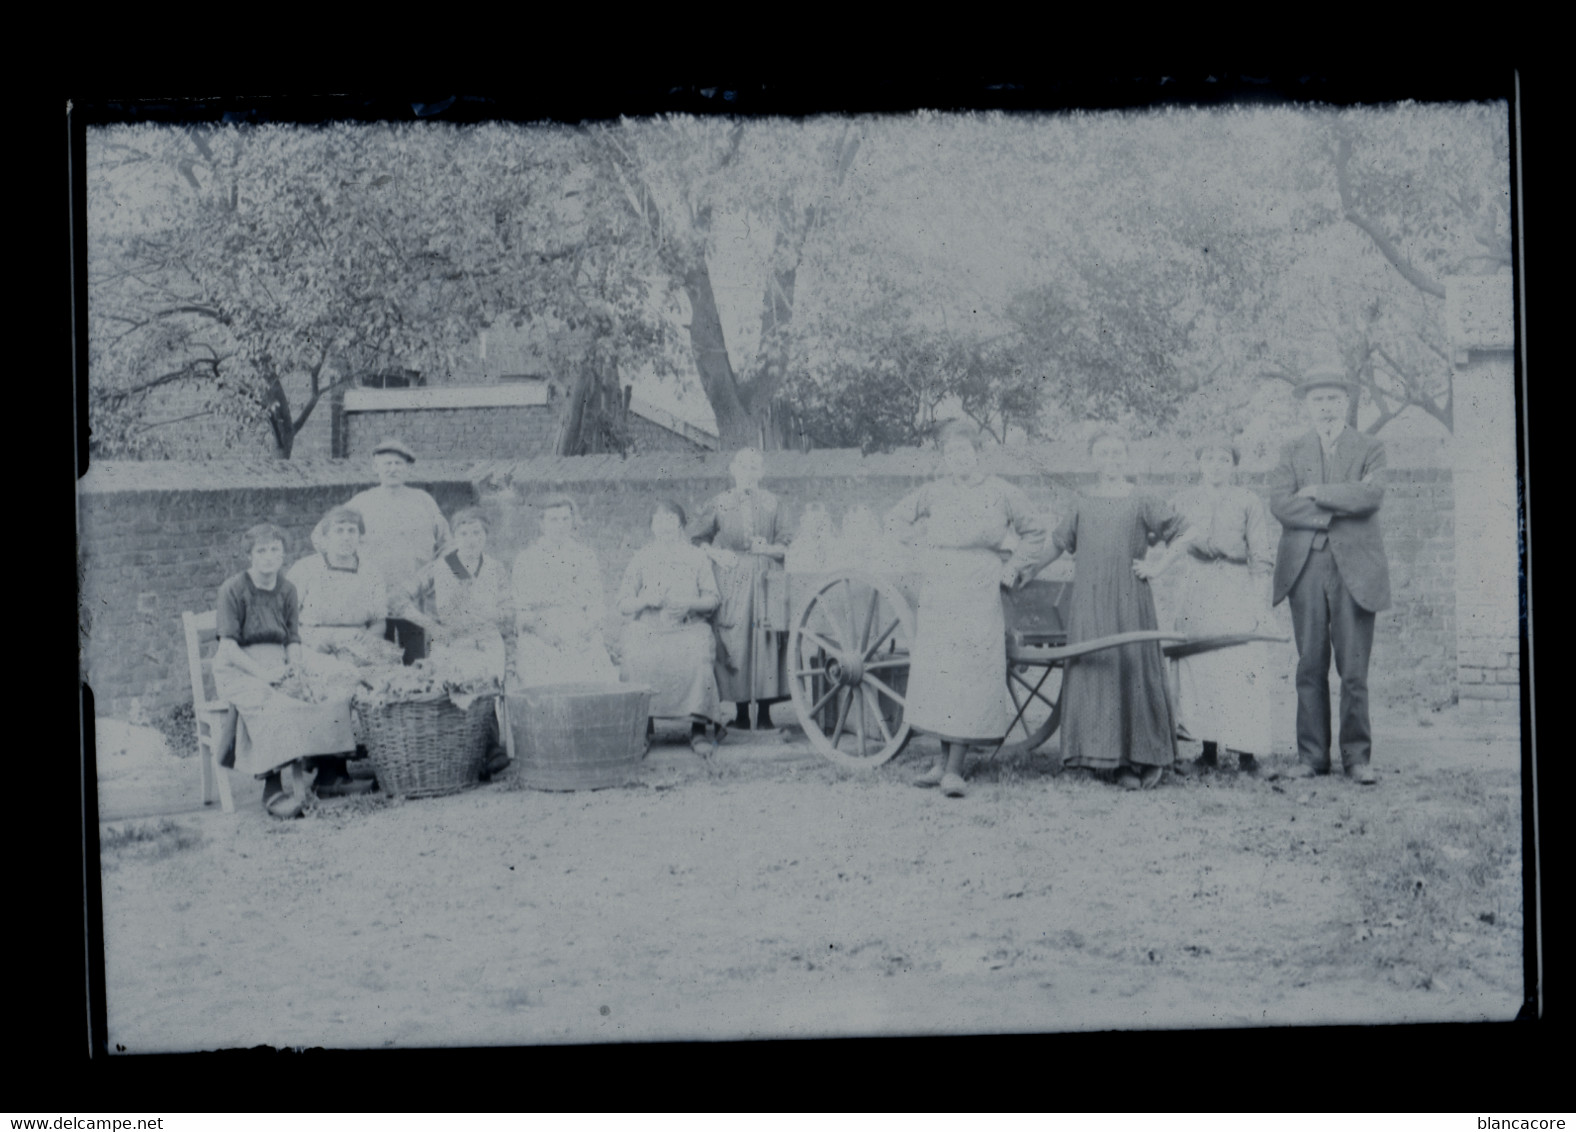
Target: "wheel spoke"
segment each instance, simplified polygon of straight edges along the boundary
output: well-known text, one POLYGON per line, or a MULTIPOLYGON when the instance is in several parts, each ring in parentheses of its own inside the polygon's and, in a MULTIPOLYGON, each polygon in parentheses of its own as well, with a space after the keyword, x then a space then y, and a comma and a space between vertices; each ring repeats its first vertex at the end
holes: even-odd
POLYGON ((807 676, 822 675, 826 675, 826 670, 824 666, 796 669, 793 675, 797 678, 802 678, 807 676))
POLYGON ((814 608, 820 614, 824 624, 832 630, 834 640, 840 637, 844 630, 838 623, 832 612, 828 607, 829 603, 822 594, 822 599, 817 600, 814 608))
POLYGON ((815 716, 840 689, 841 685, 833 685, 833 687, 814 704, 809 713, 811 716, 815 716))
MULTIPOLYGON (((851 693, 842 703, 838 713, 831 741, 833 748, 837 746, 841 736, 853 698, 851 693)), ((849 690, 840 688, 837 690, 849 690)))
POLYGON ((879 700, 879 696, 874 690, 865 688, 861 684, 861 695, 874 697, 874 701, 871 705, 871 709, 883 738, 883 745, 889 745, 894 738, 885 720, 879 700))
POLYGON ((859 757, 864 757, 867 750, 867 732, 868 728, 867 709, 863 688, 861 684, 857 689, 857 695, 852 698, 857 698, 859 709, 859 757))
POLYGON ((860 637, 860 648, 863 655, 869 647, 870 634, 875 622, 880 601, 880 593, 879 589, 872 589, 870 604, 865 621, 863 631, 860 637))
POLYGON ((877 638, 872 644, 865 646, 863 655, 866 660, 870 658, 901 624, 901 618, 895 618, 877 638))
POLYGON ((843 615, 843 628, 848 633, 852 648, 852 643, 856 638, 857 629, 853 609, 853 602, 850 579, 843 577, 840 592, 840 599, 843 615))
POLYGON ((806 629, 801 629, 801 638, 809 640, 828 653, 837 653, 842 650, 838 643, 806 629))
POLYGON ((872 685, 879 693, 883 694, 906 710, 906 700, 885 683, 867 670, 864 677, 865 681, 872 685))
POLYGON ((864 671, 877 670, 898 667, 908 667, 912 661, 906 656, 866 663, 864 667, 864 671))

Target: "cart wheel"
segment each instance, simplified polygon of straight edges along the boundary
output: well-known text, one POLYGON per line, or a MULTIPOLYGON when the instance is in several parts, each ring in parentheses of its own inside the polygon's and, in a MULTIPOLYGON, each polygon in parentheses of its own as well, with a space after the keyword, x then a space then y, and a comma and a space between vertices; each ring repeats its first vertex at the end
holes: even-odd
POLYGON ((833 762, 854 769, 873 768, 893 758, 908 741, 910 726, 904 721, 910 648, 915 628, 914 613, 898 589, 885 581, 857 574, 834 577, 813 594, 793 622, 789 651, 791 694, 800 722, 814 749, 833 762))
POLYGON ((1064 669, 1063 665, 1015 661, 1009 655, 1006 682, 1009 716, 1014 721, 998 752, 1010 755, 1028 754, 1043 745, 1059 726, 1061 711, 1061 689, 1064 669))

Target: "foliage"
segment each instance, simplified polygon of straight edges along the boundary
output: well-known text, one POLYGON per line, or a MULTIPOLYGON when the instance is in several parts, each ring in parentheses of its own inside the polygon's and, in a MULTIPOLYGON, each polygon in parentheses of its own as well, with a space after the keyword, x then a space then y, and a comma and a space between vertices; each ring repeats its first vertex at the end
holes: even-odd
POLYGON ((1308 364, 1336 355, 1365 387, 1365 426, 1375 432, 1411 408, 1452 424, 1451 368, 1443 335, 1443 277, 1508 266, 1508 123, 1504 105, 1400 106, 1335 111, 1287 106, 1041 116, 945 114, 784 121, 675 117, 583 127, 328 126, 316 129, 115 127, 90 138, 90 371, 95 453, 161 455, 148 396, 167 386, 196 390, 198 408, 242 431, 266 423, 282 456, 321 399, 355 375, 397 363, 438 375, 490 325, 525 327, 550 371, 569 379, 559 452, 627 449, 622 390, 639 373, 699 383, 726 443, 779 443, 797 429, 812 443, 884 448, 916 443, 941 415, 966 413, 997 435, 1052 435, 1090 417, 1176 431, 1261 427, 1308 364))
POLYGON ((268 127, 173 131, 149 127, 114 128, 95 135, 90 151, 90 365, 94 450, 102 454, 160 454, 141 411, 152 390, 184 382, 202 390, 202 409, 232 423, 236 434, 262 421, 271 429, 279 455, 289 456, 295 433, 334 385, 395 363, 438 370, 496 318, 544 318, 556 324, 554 364, 614 368, 650 330, 644 312, 645 277, 619 260, 621 241, 596 204, 598 181, 585 177, 578 136, 564 129, 374 127, 340 125, 311 130, 268 127), (283 379, 298 372, 308 378, 306 400, 291 405, 283 379))
POLYGON ((101 867, 111 871, 119 858, 126 856, 155 860, 164 858, 181 851, 199 846, 203 842, 202 834, 168 818, 164 818, 156 822, 126 822, 119 826, 105 826, 100 835, 101 867))
POLYGON ((191 757, 197 753, 195 743, 195 710, 191 701, 183 701, 156 716, 153 723, 165 738, 169 750, 179 757, 191 757))

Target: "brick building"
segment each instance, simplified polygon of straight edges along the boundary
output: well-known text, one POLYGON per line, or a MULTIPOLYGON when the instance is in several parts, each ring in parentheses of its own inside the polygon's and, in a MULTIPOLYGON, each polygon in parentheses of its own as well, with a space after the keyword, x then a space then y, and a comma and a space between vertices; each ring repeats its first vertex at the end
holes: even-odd
MULTIPOLYGON (((337 410, 335 455, 351 458, 366 456, 382 436, 400 435, 420 453, 464 455, 467 459, 529 459, 554 453, 563 413, 562 395, 555 383, 542 379, 516 379, 487 384, 452 384, 406 389, 359 389, 346 392, 337 410)), ((706 451, 716 447, 716 436, 632 396, 626 416, 633 453, 706 451)))

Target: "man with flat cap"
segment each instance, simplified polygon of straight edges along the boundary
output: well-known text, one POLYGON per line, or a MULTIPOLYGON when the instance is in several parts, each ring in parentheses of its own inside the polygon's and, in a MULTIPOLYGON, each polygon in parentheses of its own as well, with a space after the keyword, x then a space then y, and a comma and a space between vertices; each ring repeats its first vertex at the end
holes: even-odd
POLYGON ((1377 515, 1385 492, 1377 477, 1386 464, 1383 443, 1348 426, 1348 417, 1357 389, 1340 366, 1317 366, 1296 387, 1312 429, 1286 446, 1271 481, 1271 511, 1283 527, 1273 579, 1273 603, 1289 598, 1299 660, 1296 679, 1299 762, 1289 777, 1329 774, 1331 767, 1331 710, 1328 674, 1332 653, 1341 684, 1338 743, 1345 775, 1359 784, 1373 784, 1367 678, 1376 614, 1390 605, 1388 569, 1377 515))
MULTIPOLYGON (((360 547, 364 558, 379 571, 389 597, 388 637, 405 648, 405 663, 426 655, 425 634, 414 622, 396 616, 413 590, 417 572, 436 558, 450 539, 449 526, 433 496, 404 482, 417 457, 407 445, 395 438, 385 438, 374 447, 372 462, 380 485, 355 495, 347 504, 361 514, 366 530, 360 547)), ((428 595, 422 594, 419 609, 430 614, 428 595)))

